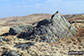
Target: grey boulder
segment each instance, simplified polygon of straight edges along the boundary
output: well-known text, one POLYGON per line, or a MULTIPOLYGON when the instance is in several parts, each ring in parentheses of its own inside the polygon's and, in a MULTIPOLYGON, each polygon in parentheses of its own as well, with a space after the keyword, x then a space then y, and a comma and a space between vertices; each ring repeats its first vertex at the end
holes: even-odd
POLYGON ((23 39, 24 38, 27 39, 28 40, 33 39, 40 38, 40 41, 52 42, 56 42, 57 39, 65 37, 71 37, 76 35, 78 31, 77 28, 76 28, 69 23, 62 15, 63 14, 58 13, 54 13, 56 14, 52 15, 51 19, 46 19, 39 22, 37 24, 36 28, 33 28, 32 32, 30 29, 29 31, 24 33, 23 36, 22 36, 22 34, 18 35, 19 38, 21 35, 23 39), (24 36, 25 36, 26 37, 24 37, 24 36))
POLYGON ((10 35, 15 35, 21 33, 23 31, 27 31, 31 29, 32 27, 33 29, 33 26, 27 25, 22 25, 18 26, 14 26, 10 27, 9 32, 10 35))

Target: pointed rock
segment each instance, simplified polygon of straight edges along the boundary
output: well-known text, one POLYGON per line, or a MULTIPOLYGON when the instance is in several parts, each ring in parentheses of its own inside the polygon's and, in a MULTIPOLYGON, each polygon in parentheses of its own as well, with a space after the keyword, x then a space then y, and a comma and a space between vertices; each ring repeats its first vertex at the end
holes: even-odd
POLYGON ((48 20, 46 19, 46 20, 42 20, 42 21, 38 22, 37 27, 32 30, 30 34, 30 31, 25 33, 25 34, 20 34, 18 37, 22 35, 22 37, 24 37, 25 39, 30 40, 30 39, 36 39, 36 37, 40 38, 40 41, 46 41, 46 42, 56 42, 57 39, 59 39, 59 38, 63 38, 63 37, 71 37, 77 34, 77 28, 74 27, 74 26, 71 25, 60 13, 57 12, 56 13, 52 15, 51 19, 49 19, 48 20), (25 35, 26 35, 26 36, 25 35), (24 36, 25 36, 25 37, 24 36), (39 36, 39 37, 38 36, 39 36))

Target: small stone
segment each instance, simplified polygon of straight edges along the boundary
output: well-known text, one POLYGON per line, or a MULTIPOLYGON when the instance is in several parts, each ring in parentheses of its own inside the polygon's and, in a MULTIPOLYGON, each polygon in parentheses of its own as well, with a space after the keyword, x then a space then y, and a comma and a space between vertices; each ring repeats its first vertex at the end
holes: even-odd
POLYGON ((23 50, 25 50, 29 48, 29 47, 34 45, 36 43, 32 42, 27 42, 29 43, 23 43, 17 44, 13 47, 20 48, 23 50))
POLYGON ((0 56, 20 56, 17 52, 13 51, 6 51, 0 56))
POLYGON ((10 41, 8 39, 4 39, 6 38, 2 36, 0 38, 0 42, 5 41, 10 41))

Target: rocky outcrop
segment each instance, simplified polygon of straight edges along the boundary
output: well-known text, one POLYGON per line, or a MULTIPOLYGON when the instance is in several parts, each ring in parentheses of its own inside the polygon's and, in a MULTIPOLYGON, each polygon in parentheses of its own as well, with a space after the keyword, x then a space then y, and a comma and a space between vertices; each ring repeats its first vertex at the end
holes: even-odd
POLYGON ((9 32, 10 35, 15 35, 21 33, 23 30, 24 32, 29 30, 32 28, 33 28, 33 26, 27 25, 20 25, 18 26, 14 26, 10 27, 9 32))
POLYGON ((51 19, 46 19, 39 22, 38 23, 36 27, 34 28, 32 29, 34 30, 30 30, 27 32, 22 33, 19 35, 17 36, 19 37, 27 39, 27 40, 34 39, 38 38, 36 39, 40 38, 39 42, 40 41, 53 42, 55 42, 57 39, 65 37, 71 37, 77 34, 77 28, 76 28, 69 23, 60 13, 54 13, 56 14, 52 15, 51 19), (26 37, 24 37, 24 36, 25 36, 26 37))

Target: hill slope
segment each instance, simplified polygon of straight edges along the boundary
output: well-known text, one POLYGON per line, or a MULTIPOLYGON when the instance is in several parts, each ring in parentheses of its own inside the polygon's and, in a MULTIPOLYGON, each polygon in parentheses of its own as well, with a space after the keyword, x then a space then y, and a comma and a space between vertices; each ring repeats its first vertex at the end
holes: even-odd
MULTIPOLYGON (((30 15, 18 17, 20 16, 17 17, 13 17, 3 18, 0 19, 0 26, 8 26, 19 25, 26 24, 30 24, 40 21, 44 19, 47 19, 51 17, 51 14, 32 14, 30 15)), ((83 21, 84 19, 84 14, 68 14, 63 16, 69 21, 75 20, 79 20, 83 21)))
POLYGON ((51 16, 51 14, 33 14, 31 15, 19 17, 14 17, 4 18, 0 19, 0 26, 5 26, 18 25, 27 24, 31 24, 35 22, 37 22, 44 19, 52 17, 51 16))

